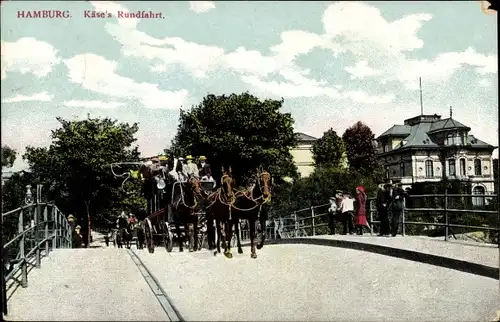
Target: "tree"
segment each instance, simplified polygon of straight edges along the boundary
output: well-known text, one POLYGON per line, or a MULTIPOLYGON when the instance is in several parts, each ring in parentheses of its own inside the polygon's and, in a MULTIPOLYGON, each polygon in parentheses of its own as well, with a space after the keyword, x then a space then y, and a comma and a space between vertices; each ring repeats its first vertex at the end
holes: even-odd
POLYGON ((138 129, 137 123, 131 125, 115 121, 108 118, 102 119, 89 117, 85 120, 79 121, 68 121, 61 118, 57 118, 62 127, 52 131, 52 144, 47 148, 41 148, 27 147, 23 159, 27 160, 34 178, 33 184, 40 183, 44 185, 44 191, 48 191, 50 196, 64 213, 74 214, 81 222, 82 228, 86 227, 87 218, 91 218, 93 214, 102 213, 119 203, 124 197, 124 193, 120 189, 121 181, 115 179, 112 174, 108 165, 115 162, 130 161, 139 161, 139 155, 137 147, 132 145, 136 140, 134 136, 138 129))
POLYGON ((5 167, 12 167, 15 161, 17 156, 17 152, 13 149, 8 146, 2 146, 1 151, 1 156, 2 168, 5 167))
POLYGON ((342 166, 345 151, 345 147, 342 138, 337 135, 336 131, 335 131, 331 127, 328 131, 324 132, 323 136, 319 139, 315 141, 312 147, 313 158, 315 162, 316 166, 326 165, 338 168, 342 166))
POLYGON ((346 147, 347 156, 350 168, 357 171, 361 171, 365 173, 372 174, 378 170, 378 166, 376 149, 374 145, 374 135, 370 128, 362 122, 359 121, 344 132, 342 138, 345 143, 346 147))
POLYGON ((248 93, 217 96, 211 94, 206 96, 198 106, 194 106, 189 112, 181 110, 180 114, 178 130, 170 148, 165 151, 178 156, 189 154, 206 156, 216 176, 221 164, 227 164, 232 166, 234 175, 238 183, 244 183, 250 174, 262 164, 274 176, 288 176, 296 179, 298 173, 289 150, 296 145, 296 140, 293 130, 293 120, 290 114, 280 112, 284 100, 260 100, 256 97, 248 93))

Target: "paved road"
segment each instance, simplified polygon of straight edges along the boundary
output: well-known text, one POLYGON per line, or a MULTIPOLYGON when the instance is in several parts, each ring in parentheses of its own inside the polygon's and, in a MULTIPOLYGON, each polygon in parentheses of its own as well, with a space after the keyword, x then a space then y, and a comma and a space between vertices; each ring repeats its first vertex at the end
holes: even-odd
POLYGON ((29 288, 19 288, 9 302, 9 321, 27 321, 31 320, 46 321, 146 321, 163 321, 168 320, 165 312, 161 307, 140 272, 124 249, 102 248, 92 249, 63 249, 52 252, 49 258, 44 258, 40 269, 34 269, 29 276, 29 288))
MULTIPOLYGON (((215 320, 348 321, 397 321, 424 320, 428 321, 491 320, 495 309, 500 309, 497 280, 445 268, 357 250, 311 245, 268 245, 259 251, 259 259, 250 259, 248 246, 244 248, 245 254, 234 253, 234 258, 229 260, 221 256, 214 257, 209 251, 190 253, 167 252, 160 247, 153 255, 144 250, 134 251, 158 281, 186 320, 215 320)), ((124 249, 109 248, 58 250, 42 260, 42 268, 33 270, 29 276, 29 287, 17 291, 9 303, 9 320, 164 320, 169 319, 131 258, 124 249)), ((419 241, 377 238, 365 236, 335 236, 326 238, 340 238, 358 240, 392 246, 403 245, 407 248, 436 253, 436 247, 451 247, 450 256, 467 257, 485 263, 498 264, 498 256, 489 261, 483 252, 493 252, 479 247, 471 248, 460 256, 458 246, 448 246, 439 241, 419 241), (482 255, 468 254, 474 250, 482 255)), ((99 236, 94 236, 93 247, 104 246, 99 236)))
POLYGON ((222 256, 215 257, 207 251, 195 253, 168 253, 160 250, 152 254, 139 250, 138 255, 160 282, 186 320, 197 320, 212 321, 229 320, 290 321, 294 320, 317 321, 469 321, 485 320, 491 317, 498 305, 498 282, 492 279, 435 266, 355 250, 309 245, 270 245, 259 251, 259 259, 250 259, 248 247, 244 248, 245 254, 236 254, 230 261, 222 256))

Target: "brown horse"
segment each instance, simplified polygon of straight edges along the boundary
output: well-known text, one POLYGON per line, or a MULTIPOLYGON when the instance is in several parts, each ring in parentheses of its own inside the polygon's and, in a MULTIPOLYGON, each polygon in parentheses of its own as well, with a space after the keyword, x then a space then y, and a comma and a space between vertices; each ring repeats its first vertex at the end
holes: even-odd
POLYGON ((192 177, 186 182, 175 182, 172 190, 171 207, 174 214, 174 219, 179 246, 179 252, 183 251, 184 238, 181 231, 181 225, 187 228, 189 251, 191 252, 196 250, 197 245, 198 213, 201 208, 198 202, 202 197, 201 185, 199 179, 192 177))
POLYGON ((259 221, 260 226, 259 231, 260 239, 257 245, 257 249, 261 249, 264 245, 268 204, 270 203, 271 199, 272 178, 269 172, 268 172, 261 168, 257 169, 256 182, 245 191, 238 191, 235 195, 236 199, 232 206, 233 212, 233 221, 237 238, 238 253, 243 253, 241 245, 239 230, 239 219, 248 219, 250 234, 251 254, 251 258, 257 258, 255 246, 256 230, 256 222, 259 221))
MULTIPOLYGON (((220 243, 222 242, 224 250, 224 255, 228 258, 232 258, 231 247, 232 225, 231 205, 234 201, 233 182, 231 175, 231 168, 229 167, 228 171, 223 174, 220 181, 221 185, 217 190, 209 195, 207 199, 207 206, 205 207, 207 215, 207 222, 211 220, 215 219, 216 223, 217 235, 216 250, 213 254, 221 253, 220 243)), ((210 228, 207 223, 207 228, 210 229, 210 228)))

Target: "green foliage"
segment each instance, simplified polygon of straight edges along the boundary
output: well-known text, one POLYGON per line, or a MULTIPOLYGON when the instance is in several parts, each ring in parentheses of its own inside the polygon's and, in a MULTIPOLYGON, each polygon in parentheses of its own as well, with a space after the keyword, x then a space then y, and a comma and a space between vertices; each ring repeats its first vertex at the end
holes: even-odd
POLYGON ((290 114, 280 112, 284 100, 260 100, 256 97, 247 93, 217 96, 211 94, 206 96, 198 106, 194 106, 189 112, 181 110, 178 130, 170 148, 166 152, 179 156, 190 155, 205 155, 212 166, 212 171, 217 171, 221 164, 232 165, 234 175, 237 181, 242 183, 258 166, 262 165, 275 176, 297 177, 297 170, 289 150, 296 145, 296 140, 293 130, 293 120, 290 114))
POLYGON ((368 197, 376 196, 377 186, 376 180, 359 172, 345 169, 340 169, 329 166, 320 166, 315 169, 311 176, 297 180, 292 184, 284 185, 274 191, 272 205, 270 211, 270 215, 275 217, 282 216, 287 216, 295 210, 328 203, 328 198, 334 196, 336 190, 348 191, 355 196, 355 188, 360 185, 364 186, 368 197))
POLYGON ((338 168, 341 167, 346 150, 342 138, 337 135, 336 131, 335 131, 331 127, 328 131, 324 132, 323 136, 319 139, 314 142, 312 149, 313 158, 315 162, 316 166, 326 165, 338 168))
POLYGON ((2 146, 1 151, 1 156, 2 168, 5 167, 12 167, 15 161, 17 156, 17 152, 13 149, 7 146, 2 146))
POLYGON ((115 179, 111 173, 108 165, 113 162, 132 161, 140 160, 138 150, 133 145, 136 140, 134 136, 138 129, 138 124, 131 125, 117 122, 108 118, 102 119, 89 117, 80 121, 68 121, 58 117, 61 127, 52 131, 52 144, 47 148, 41 148, 27 147, 23 159, 27 160, 33 175, 33 184, 39 183, 44 185, 44 191, 48 191, 49 199, 54 200, 61 210, 67 214, 74 214, 81 220, 87 216, 105 212, 112 207, 122 206, 123 200, 128 200, 120 188, 121 181, 115 179))
POLYGON ((373 142, 375 137, 370 128, 362 122, 359 121, 344 132, 342 138, 346 146, 347 156, 350 168, 357 171, 361 171, 368 174, 371 174, 378 170, 378 166, 376 150, 373 142))

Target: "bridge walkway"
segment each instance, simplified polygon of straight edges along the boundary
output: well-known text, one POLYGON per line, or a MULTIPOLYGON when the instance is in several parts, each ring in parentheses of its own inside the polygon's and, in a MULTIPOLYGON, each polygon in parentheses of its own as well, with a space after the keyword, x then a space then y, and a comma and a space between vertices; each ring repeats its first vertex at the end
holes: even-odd
POLYGON ((335 235, 290 240, 272 241, 259 251, 257 259, 250 259, 248 247, 244 247, 244 254, 237 254, 236 249, 231 260, 204 250, 199 252, 169 253, 160 248, 153 254, 140 250, 133 250, 136 257, 127 250, 110 247, 70 250, 56 250, 43 260, 42 267, 29 275, 29 288, 17 290, 9 301, 9 320, 108 320, 173 320, 177 319, 213 321, 228 320, 374 321, 455 321, 460 320, 493 321, 495 311, 500 309, 498 277, 487 276, 477 269, 469 272, 433 262, 398 258, 396 250, 424 254, 487 267, 498 270, 498 247, 450 243, 418 237, 381 238, 370 236, 341 236, 335 235), (376 251, 377 247, 392 250, 393 254, 376 251), (321 242, 334 244, 321 246, 321 242))

